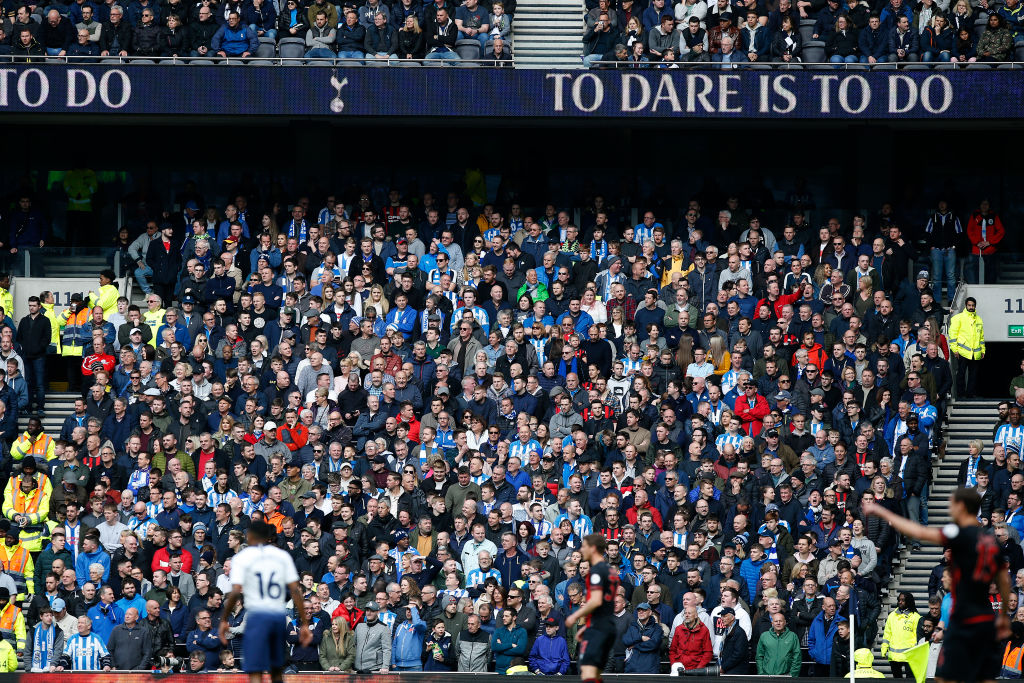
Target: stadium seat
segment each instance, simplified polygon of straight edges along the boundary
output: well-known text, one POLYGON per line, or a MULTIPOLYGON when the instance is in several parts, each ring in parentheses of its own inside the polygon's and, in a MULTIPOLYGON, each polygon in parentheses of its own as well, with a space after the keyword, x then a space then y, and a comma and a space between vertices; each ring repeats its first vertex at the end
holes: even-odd
POLYGON ((35 21, 36 23, 41 24, 42 22, 42 16, 39 14, 34 13, 30 15, 31 19, 35 21))
POLYGON ((1019 62, 1024 62, 1024 45, 1020 45, 1015 47, 1014 54, 1014 61, 1019 62))
POLYGON ((987 70, 992 68, 992 64, 976 62, 974 63, 968 63, 966 67, 969 70, 987 70))
POLYGON ((744 67, 751 70, 771 70, 774 68, 771 64, 756 62, 748 64, 744 67))
POLYGON ((815 41, 805 41, 803 45, 802 56, 803 61, 809 63, 822 63, 826 61, 825 54, 825 45, 824 41, 815 41))
POLYGON ((304 40, 296 38, 282 38, 279 43, 279 55, 285 59, 300 59, 306 52, 304 40))
POLYGON ((1011 70, 1015 68, 1015 65, 1011 63, 1004 63, 996 65, 996 68, 999 69, 1007 70, 1011 70))
POLYGON ((481 55, 480 43, 474 39, 462 39, 456 41, 455 49, 461 60, 479 60, 481 55))
POLYGON ((264 44, 276 45, 276 40, 267 36, 263 36, 258 38, 259 43, 264 44))
POLYGON ((931 67, 927 64, 917 63, 911 63, 903 66, 902 69, 904 70, 908 70, 923 71, 930 70, 931 67))
MULTIPOLYGON (((897 65, 893 63, 880 63, 871 68, 874 70, 897 70, 897 65)), ((848 66, 867 67, 867 65, 856 64, 858 65, 850 65, 848 66)))
POLYGON ((816 21, 812 19, 801 19, 800 22, 799 31, 803 43, 805 44, 813 40, 813 31, 816 21))
POLYGON ((212 61, 214 60, 197 58, 198 59, 192 59, 188 62, 191 64, 202 65, 212 65, 216 62, 212 61))
POLYGON ((272 58, 276 56, 276 47, 273 41, 263 42, 268 39, 260 39, 260 43, 256 52, 256 56, 262 58, 272 58))
POLYGON ((400 67, 417 67, 422 66, 422 61, 414 60, 403 59, 396 62, 391 63, 400 67))

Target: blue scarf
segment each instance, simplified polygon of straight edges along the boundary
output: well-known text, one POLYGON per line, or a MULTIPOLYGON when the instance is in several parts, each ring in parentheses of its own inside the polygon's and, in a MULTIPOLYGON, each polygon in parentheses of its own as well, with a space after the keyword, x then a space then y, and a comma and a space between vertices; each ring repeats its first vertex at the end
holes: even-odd
POLYGON ((47 629, 40 623, 35 629, 33 639, 33 652, 31 669, 34 671, 45 671, 54 663, 53 658, 54 635, 55 629, 59 627, 54 623, 47 629))

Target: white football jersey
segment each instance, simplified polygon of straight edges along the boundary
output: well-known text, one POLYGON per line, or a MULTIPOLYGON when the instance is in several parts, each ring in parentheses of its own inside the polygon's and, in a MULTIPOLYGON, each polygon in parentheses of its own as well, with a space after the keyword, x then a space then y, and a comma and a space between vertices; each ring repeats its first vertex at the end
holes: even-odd
POLYGON ((246 611, 286 614, 286 602, 290 599, 288 585, 298 581, 299 577, 292 558, 283 550, 274 546, 263 545, 247 547, 233 557, 230 578, 231 585, 241 585, 246 611))

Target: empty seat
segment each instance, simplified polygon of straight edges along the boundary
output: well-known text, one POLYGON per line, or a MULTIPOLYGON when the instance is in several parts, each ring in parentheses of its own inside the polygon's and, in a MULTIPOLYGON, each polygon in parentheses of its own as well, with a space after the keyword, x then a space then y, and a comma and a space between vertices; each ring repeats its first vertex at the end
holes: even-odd
POLYGON ((1024 45, 1017 45, 1014 50, 1014 61, 1020 62, 1024 62, 1024 45))
MULTIPOLYGON (((882 63, 872 66, 873 70, 897 70, 897 65, 893 63, 882 63)), ((867 65, 858 64, 857 66, 866 68, 867 65)))
POLYGON ((479 42, 474 39, 462 39, 456 41, 455 49, 461 60, 479 60, 481 55, 481 50, 479 42))
POLYGON ((1011 63, 1000 63, 1002 64, 998 64, 996 68, 999 69, 1010 70, 1015 68, 1015 65, 1011 63))
POLYGON ((279 42, 278 50, 281 57, 285 59, 299 59, 305 54, 306 48, 304 40, 296 38, 284 38, 279 42))
POLYGON ((991 64, 985 63, 975 62, 973 63, 968 63, 966 67, 967 69, 982 70, 987 70, 992 68, 991 64))
POLYGON ((808 42, 813 40, 814 26, 815 21, 807 20, 801 20, 801 23, 798 29, 803 43, 805 44, 808 42), (810 23, 804 23, 810 21, 810 23))
POLYGON ((263 36, 258 38, 258 41, 262 44, 267 43, 265 44, 276 45, 276 40, 268 36, 263 36))
POLYGON ((262 38, 255 55, 260 58, 272 58, 276 56, 276 47, 272 40, 268 43, 264 42, 262 38))
POLYGON ((809 63, 821 63, 826 61, 825 56, 825 41, 815 40, 804 41, 803 48, 801 56, 803 61, 809 63))

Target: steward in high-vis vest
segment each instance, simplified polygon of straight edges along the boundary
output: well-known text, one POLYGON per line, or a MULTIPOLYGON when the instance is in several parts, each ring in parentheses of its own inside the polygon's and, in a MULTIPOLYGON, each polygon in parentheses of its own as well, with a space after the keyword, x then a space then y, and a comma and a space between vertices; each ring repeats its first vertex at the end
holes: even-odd
POLYGON ((853 674, 855 679, 864 678, 885 678, 885 674, 873 669, 873 654, 871 650, 867 648, 859 648, 854 653, 854 660, 855 666, 853 674))
POLYGON ((19 603, 25 600, 30 594, 34 594, 34 563, 29 552, 19 541, 19 529, 3 518, 0 522, 0 529, 7 527, 4 531, 4 538, 0 545, 0 566, 3 570, 14 582, 17 589, 17 599, 19 603))
POLYGON ((977 376, 980 361, 984 358, 986 350, 984 335, 984 323, 976 311, 977 305, 975 297, 967 297, 964 310, 951 317, 948 336, 950 350, 959 357, 956 368, 956 382, 958 394, 963 397, 970 398, 975 394, 977 376))
POLYGON ((52 354, 60 354, 61 329, 57 315, 54 310, 55 300, 53 293, 49 291, 45 291, 40 296, 41 304, 44 314, 49 320, 51 324, 51 338, 48 352, 52 354))
POLYGON ((49 527, 46 522, 50 509, 52 485, 48 477, 37 472, 37 465, 35 457, 23 459, 21 474, 10 478, 5 490, 2 511, 3 516, 11 522, 13 526, 21 529, 20 537, 21 543, 29 552, 39 553, 49 537, 49 527))
POLYGON ((10 450, 11 456, 15 464, 21 463, 29 454, 39 461, 47 462, 55 458, 55 445, 54 440, 43 432, 41 420, 34 416, 29 418, 26 431, 13 443, 10 450))
POLYGON ((14 646, 18 653, 22 655, 26 650, 26 629, 24 616, 21 609, 12 602, 9 589, 5 587, 0 587, 0 637, 14 646))
POLYGON ((68 382, 71 391, 77 391, 81 385, 81 377, 80 365, 84 350, 92 341, 91 308, 84 302, 81 293, 74 293, 71 297, 71 305, 62 312, 58 323, 61 330, 61 354, 65 361, 68 382))
POLYGON ((100 306, 103 310, 103 315, 104 319, 109 319, 110 315, 117 311, 117 300, 119 296, 119 291, 117 287, 114 283, 116 276, 113 270, 105 269, 99 273, 99 281, 100 285, 98 293, 89 292, 88 302, 90 307, 100 306))

